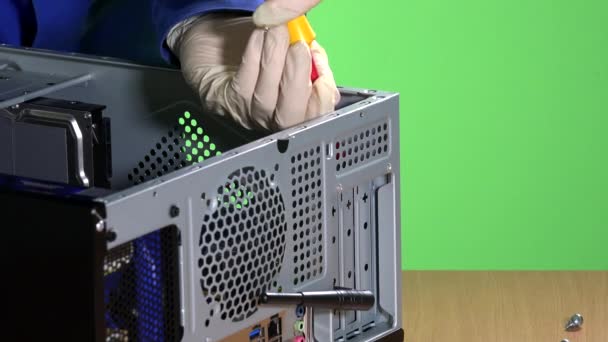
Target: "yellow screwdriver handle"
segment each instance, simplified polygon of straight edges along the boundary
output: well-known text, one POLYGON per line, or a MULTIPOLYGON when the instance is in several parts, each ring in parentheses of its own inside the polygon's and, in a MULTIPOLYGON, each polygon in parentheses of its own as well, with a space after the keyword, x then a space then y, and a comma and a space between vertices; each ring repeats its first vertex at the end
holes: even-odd
MULTIPOLYGON (((309 47, 316 38, 316 35, 305 15, 292 19, 287 25, 290 38, 290 44, 296 43, 300 41, 304 41, 309 47)), ((314 59, 312 63, 311 80, 314 82, 318 77, 318 72, 314 61, 314 59)))
POLYGON ((305 15, 292 19, 287 25, 290 37, 290 43, 293 44, 299 41, 305 41, 309 46, 316 37, 315 33, 305 15))

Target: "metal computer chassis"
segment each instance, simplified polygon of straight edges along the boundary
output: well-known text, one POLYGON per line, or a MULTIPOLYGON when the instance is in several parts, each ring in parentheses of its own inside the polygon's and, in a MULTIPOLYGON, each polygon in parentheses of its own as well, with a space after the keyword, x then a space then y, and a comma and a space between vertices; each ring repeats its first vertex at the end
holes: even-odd
POLYGON ((338 111, 275 134, 249 133, 215 115, 201 114, 196 96, 188 89, 177 70, 148 67, 111 59, 4 47, 0 48, 0 109, 19 111, 19 105, 43 97, 63 101, 89 103, 106 106, 103 115, 111 121, 112 184, 110 189, 86 188, 7 178, 0 196, 4 230, 3 269, 7 270, 9 327, 17 340, 47 339, 89 341, 218 341, 280 313, 283 320, 281 335, 284 341, 303 334, 307 341, 353 341, 402 340, 401 318, 399 111, 397 93, 341 88, 342 98, 338 111), (306 332, 293 331, 297 317, 291 308, 257 307, 257 296, 263 291, 327 290, 336 287, 373 290, 377 304, 368 312, 308 311, 306 332))

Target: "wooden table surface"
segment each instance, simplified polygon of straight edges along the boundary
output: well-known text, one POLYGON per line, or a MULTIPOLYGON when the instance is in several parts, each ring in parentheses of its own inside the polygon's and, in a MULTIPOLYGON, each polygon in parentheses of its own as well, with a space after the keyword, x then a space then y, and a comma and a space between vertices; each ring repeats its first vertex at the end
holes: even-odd
POLYGON ((566 338, 571 342, 608 342, 608 272, 462 272, 440 271, 408 271, 403 273, 403 324, 406 342, 541 342, 559 342, 566 338), (568 318, 575 313, 583 314, 584 321, 582 329, 576 332, 565 332, 564 326, 568 318))

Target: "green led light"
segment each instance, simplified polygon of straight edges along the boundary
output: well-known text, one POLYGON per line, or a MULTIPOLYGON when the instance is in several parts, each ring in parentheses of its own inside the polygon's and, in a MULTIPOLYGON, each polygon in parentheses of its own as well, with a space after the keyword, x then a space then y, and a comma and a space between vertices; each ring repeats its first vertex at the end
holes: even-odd
POLYGON ((222 153, 218 151, 216 154, 216 156, 220 156, 222 153))
POLYGON ((198 153, 198 149, 197 148, 193 148, 192 150, 192 154, 197 155, 198 153))
POLYGON ((237 193, 238 198, 239 197, 242 197, 242 192, 240 189, 237 193))
POLYGON ((190 126, 186 126, 185 128, 185 132, 188 133, 192 132, 191 131, 191 127, 190 126))
POLYGON ((230 202, 235 203, 236 201, 236 197, 234 196, 230 196, 230 202))
POLYGON ((189 154, 188 153, 186 157, 187 161, 192 161, 192 156, 189 154))
POLYGON ((189 111, 188 111, 184 112, 185 119, 186 117, 187 119, 190 118, 191 115, 189 111))
POLYGON ((209 150, 204 150, 204 153, 205 157, 209 157, 210 155, 210 154, 209 150))
POLYGON ((210 150, 213 151, 216 149, 216 145, 213 143, 211 143, 210 146, 210 150))
POLYGON ((207 143, 208 141, 209 143, 210 138, 209 140, 209 136, 205 135, 203 138, 203 141, 207 143))
POLYGON ((191 125, 193 126, 197 126, 197 120, 193 119, 191 121, 191 125))
POLYGON ((203 156, 199 156, 198 158, 198 162, 200 162, 204 161, 204 157, 203 156))
POLYGON ((192 140, 196 141, 198 138, 199 137, 195 134, 192 134, 191 137, 192 140))
POLYGON ((204 147, 204 144, 201 142, 198 142, 197 146, 200 150, 201 149, 204 147))
POLYGON ((185 120, 183 118, 179 118, 178 121, 180 125, 184 125, 185 124, 185 120))
POLYGON ((243 205, 247 206, 249 202, 247 201, 249 200, 245 199, 241 202, 243 202, 243 205))
POLYGON ((182 152, 186 152, 186 147, 182 147, 181 150, 182 152))
POLYGON ((191 147, 192 143, 190 140, 187 140, 185 144, 186 144, 187 147, 191 147))
POLYGON ((237 209, 241 209, 243 207, 239 204, 235 204, 237 205, 235 206, 237 209))
POLYGON ((197 130, 197 134, 202 135, 203 133, 203 129, 200 127, 198 127, 197 130))
POLYGON ((247 196, 250 198, 254 197, 253 196, 253 193, 252 192, 248 192, 247 196))

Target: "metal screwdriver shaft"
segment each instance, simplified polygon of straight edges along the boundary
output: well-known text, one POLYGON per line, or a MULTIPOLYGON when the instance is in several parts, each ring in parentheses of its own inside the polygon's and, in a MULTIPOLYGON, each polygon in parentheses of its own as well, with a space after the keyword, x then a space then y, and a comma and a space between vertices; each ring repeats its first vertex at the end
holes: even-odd
POLYGON ((263 293, 260 299, 260 304, 273 305, 301 305, 314 308, 322 308, 340 310, 369 310, 375 304, 375 297, 371 291, 345 290, 334 290, 330 291, 303 292, 291 293, 263 293))

